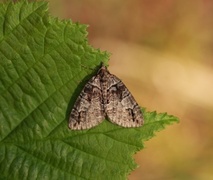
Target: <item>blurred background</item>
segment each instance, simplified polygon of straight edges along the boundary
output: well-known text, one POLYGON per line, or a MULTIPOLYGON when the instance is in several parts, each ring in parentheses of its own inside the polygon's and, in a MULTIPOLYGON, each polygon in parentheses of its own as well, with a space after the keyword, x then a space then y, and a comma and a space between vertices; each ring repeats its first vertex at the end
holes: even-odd
POLYGON ((110 0, 50 0, 50 11, 53 16, 57 16, 61 19, 67 19, 71 18, 74 22, 78 22, 89 25, 88 32, 89 43, 94 47, 111 53, 111 57, 109 63, 109 70, 123 80, 141 106, 146 107, 148 111, 167 112, 180 118, 180 123, 169 126, 164 130, 156 134, 157 136, 145 143, 146 148, 135 155, 136 162, 141 166, 129 175, 130 180, 212 180, 213 178, 213 0, 118 0, 114 1, 110 0))
POLYGON ((88 32, 88 41, 95 48, 99 48, 103 51, 107 51, 111 53, 109 64, 109 70, 123 81, 134 96, 140 106, 144 107, 149 111, 166 112, 169 114, 179 117, 181 123, 167 126, 165 130, 157 133, 155 137, 145 143, 146 148, 136 154, 135 158, 139 167, 129 175, 128 180, 213 180, 213 0, 113 0, 49 0, 50 14, 61 19, 72 19, 73 22, 78 22, 89 25, 88 32))

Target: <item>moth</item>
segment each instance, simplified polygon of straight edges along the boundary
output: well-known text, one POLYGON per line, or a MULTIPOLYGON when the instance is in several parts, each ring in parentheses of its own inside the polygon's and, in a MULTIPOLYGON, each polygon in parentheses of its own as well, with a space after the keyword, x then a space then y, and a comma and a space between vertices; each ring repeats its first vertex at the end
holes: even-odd
POLYGON ((136 101, 127 88, 119 78, 112 74, 107 70, 106 66, 102 65, 102 67, 98 70, 97 74, 92 77, 85 85, 83 89, 77 99, 70 114, 69 121, 69 128, 73 130, 78 130, 89 129, 96 126, 100 123, 107 117, 111 122, 124 127, 138 127, 142 126, 144 121, 142 113, 140 108, 136 101))

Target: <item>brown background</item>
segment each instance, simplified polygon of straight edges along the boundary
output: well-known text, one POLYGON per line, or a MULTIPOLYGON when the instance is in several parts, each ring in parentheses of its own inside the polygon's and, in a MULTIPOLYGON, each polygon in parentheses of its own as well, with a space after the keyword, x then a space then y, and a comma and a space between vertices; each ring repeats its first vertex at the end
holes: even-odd
POLYGON ((164 130, 158 133, 156 137, 146 142, 146 148, 135 155, 136 162, 141 166, 128 176, 130 180, 137 180, 141 179, 148 180, 180 180, 209 180, 213 178, 213 75, 213 0, 207 0, 102 0, 50 0, 50 11, 53 16, 57 16, 61 19, 67 19, 71 18, 74 22, 79 22, 89 25, 89 43, 95 47, 112 53, 109 64, 109 70, 122 79, 142 107, 146 107, 148 111, 167 112, 180 118, 180 123, 169 126, 164 130))
POLYGON ((89 25, 89 43, 95 47, 112 53, 109 64, 109 70, 114 74, 121 78, 133 94, 141 106, 145 107, 150 111, 167 112, 180 118, 180 123, 167 127, 166 130, 157 133, 157 136, 146 143, 146 148, 135 155, 136 161, 140 166, 129 177, 130 180, 136 180, 143 179, 147 180, 172 179, 181 179, 209 180, 213 178, 213 107, 213 1, 209 0, 120 0, 113 1, 106 0, 50 0, 51 14, 62 19, 67 19, 71 18, 74 22, 79 22, 89 25))

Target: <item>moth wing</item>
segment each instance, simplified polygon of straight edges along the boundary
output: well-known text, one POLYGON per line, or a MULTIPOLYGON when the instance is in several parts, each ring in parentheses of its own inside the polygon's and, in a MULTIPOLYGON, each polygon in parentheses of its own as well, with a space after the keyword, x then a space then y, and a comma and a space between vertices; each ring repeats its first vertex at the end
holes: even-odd
POLYGON ((106 113, 109 118, 110 121, 124 127, 139 127, 143 125, 144 119, 143 121, 143 116, 140 108, 134 98, 126 87, 121 81, 120 79, 115 76, 111 74, 110 75, 110 76, 107 83, 108 84, 107 97, 107 104, 105 105, 105 109, 106 113))
POLYGON ((100 86, 100 79, 98 76, 94 76, 84 87, 82 91, 76 101, 72 110, 70 114, 69 121, 69 128, 73 130, 89 129, 97 125, 104 120, 104 114, 102 100, 102 94, 100 86))

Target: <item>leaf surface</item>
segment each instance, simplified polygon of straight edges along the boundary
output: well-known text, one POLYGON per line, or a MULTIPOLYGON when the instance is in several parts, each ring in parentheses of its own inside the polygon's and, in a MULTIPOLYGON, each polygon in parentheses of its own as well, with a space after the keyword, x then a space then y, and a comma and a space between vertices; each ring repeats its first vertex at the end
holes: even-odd
POLYGON ((129 129, 120 127, 111 123, 106 120, 98 126, 89 130, 79 131, 71 131, 68 127, 68 117, 71 109, 84 84, 95 74, 101 62, 107 62, 108 54, 92 48, 88 43, 86 38, 87 34, 85 25, 83 25, 69 21, 61 21, 49 16, 47 11, 48 7, 47 2, 39 2, 27 3, 25 0, 18 3, 6 3, 0 5, 0 121, 0 167, 1 177, 7 179, 117 179, 125 179, 130 172, 136 167, 132 155, 143 148, 143 142, 154 136, 154 132, 161 130, 164 126, 179 121, 176 117, 170 116, 166 114, 149 113, 144 111, 145 123, 142 127, 129 129))

